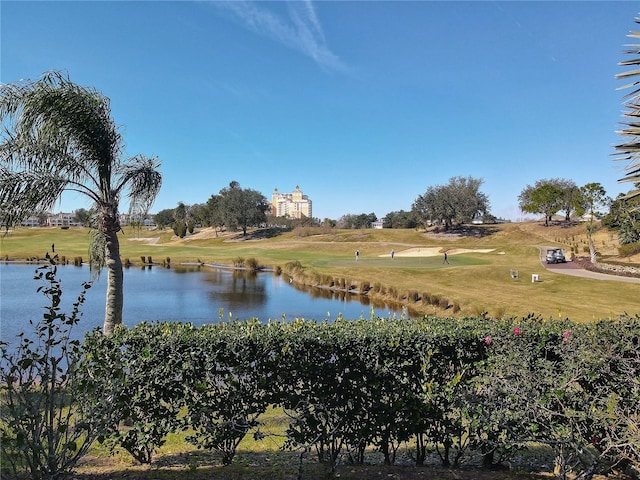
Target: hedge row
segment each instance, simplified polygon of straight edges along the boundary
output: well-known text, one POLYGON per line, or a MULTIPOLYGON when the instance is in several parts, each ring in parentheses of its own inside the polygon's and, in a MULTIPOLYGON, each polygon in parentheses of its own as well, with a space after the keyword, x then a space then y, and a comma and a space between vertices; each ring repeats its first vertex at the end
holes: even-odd
POLYGON ((584 324, 562 321, 547 321, 534 317, 499 321, 482 318, 442 319, 429 317, 415 320, 380 319, 323 323, 301 320, 263 324, 256 320, 196 326, 179 323, 140 324, 130 329, 121 328, 110 338, 94 332, 85 339, 83 361, 75 375, 82 380, 81 392, 93 392, 105 404, 104 437, 128 450, 140 462, 150 462, 154 451, 170 432, 187 430, 193 433, 188 439, 200 447, 219 451, 224 464, 232 462, 239 442, 250 432, 260 438, 260 416, 270 405, 284 409, 290 418, 285 446, 303 452, 313 449, 319 460, 335 467, 342 458, 362 463, 366 449, 380 450, 386 464, 393 464, 400 444, 411 444, 416 465, 424 462, 428 454, 436 451, 444 465, 458 464, 469 451, 482 453, 485 465, 503 462, 533 442, 549 445, 557 456, 556 474, 563 479, 571 472, 588 476, 613 468, 639 471, 640 317, 584 324))

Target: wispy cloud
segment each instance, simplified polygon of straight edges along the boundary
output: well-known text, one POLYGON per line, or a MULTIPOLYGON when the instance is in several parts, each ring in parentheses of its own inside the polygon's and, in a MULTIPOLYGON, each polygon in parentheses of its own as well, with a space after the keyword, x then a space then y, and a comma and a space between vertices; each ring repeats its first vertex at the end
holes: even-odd
POLYGON ((279 14, 265 6, 270 4, 243 0, 233 0, 225 2, 215 2, 216 5, 232 13, 236 19, 249 30, 272 39, 309 57, 324 70, 342 71, 346 69, 343 63, 327 46, 323 31, 314 7, 310 0, 287 2, 287 15, 279 14))

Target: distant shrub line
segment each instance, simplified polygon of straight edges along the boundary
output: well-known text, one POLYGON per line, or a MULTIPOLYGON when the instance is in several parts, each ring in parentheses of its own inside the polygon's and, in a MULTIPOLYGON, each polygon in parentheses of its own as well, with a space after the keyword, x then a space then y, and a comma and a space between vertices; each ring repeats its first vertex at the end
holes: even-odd
POLYGON ((306 272, 304 266, 298 261, 286 263, 282 270, 296 284, 319 288, 323 288, 338 292, 344 292, 362 295, 383 302, 395 303, 409 307, 413 304, 431 305, 442 310, 452 309, 452 313, 458 313, 462 309, 457 301, 453 302, 443 296, 424 292, 420 293, 412 289, 402 292, 392 286, 387 287, 378 282, 372 284, 368 281, 358 281, 342 277, 337 277, 327 274, 321 274, 317 272, 306 272))
POLYGON ((625 257, 629 257, 633 255, 638 254, 640 253, 640 242, 636 243, 634 243, 622 245, 618 247, 618 251, 620 256, 625 257))

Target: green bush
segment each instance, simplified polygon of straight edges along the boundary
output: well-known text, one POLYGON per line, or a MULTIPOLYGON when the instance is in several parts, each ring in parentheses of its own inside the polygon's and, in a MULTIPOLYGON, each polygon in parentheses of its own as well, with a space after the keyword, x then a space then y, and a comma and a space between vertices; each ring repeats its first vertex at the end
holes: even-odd
POLYGON ((302 273, 304 270, 304 268, 300 262, 296 260, 297 261, 288 262, 285 264, 284 269, 285 273, 290 274, 288 275, 293 275, 297 273, 302 273))
POLYGON ((253 257, 247 259, 245 263, 246 267, 254 271, 259 270, 260 266, 257 259, 253 257))
POLYGON ((242 257, 236 257, 233 261, 233 262, 234 267, 240 268, 244 268, 245 264, 245 259, 242 257))
POLYGON ((622 245, 618 247, 618 252, 620 256, 625 257, 629 257, 640 253, 640 243, 632 243, 630 244, 622 245))
POLYGON ((172 226, 172 228, 174 232, 174 234, 180 238, 184 238, 186 236, 187 230, 187 225, 183 222, 175 222, 172 226))

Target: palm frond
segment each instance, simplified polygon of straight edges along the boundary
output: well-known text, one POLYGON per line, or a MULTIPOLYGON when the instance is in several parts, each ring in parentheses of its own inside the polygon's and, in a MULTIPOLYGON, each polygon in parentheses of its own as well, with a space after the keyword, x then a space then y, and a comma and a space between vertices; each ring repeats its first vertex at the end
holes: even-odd
POLYGON ((5 229, 19 225, 21 221, 38 211, 48 211, 53 206, 64 190, 66 185, 66 179, 52 175, 48 172, 37 172, 31 171, 27 172, 13 171, 0 166, 0 222, 5 229))
POLYGON ((90 233, 91 239, 89 245, 89 251, 88 253, 90 261, 90 269, 92 277, 95 280, 100 274, 106 263, 106 250, 105 246, 107 241, 106 236, 100 229, 91 229, 90 233))
POLYGON ((90 87, 82 87, 71 82, 66 75, 56 72, 49 72, 37 81, 3 85, 0 95, 0 112, 2 123, 7 126, 3 141, 7 148, 13 148, 12 164, 28 169, 38 168, 43 164, 48 164, 48 168, 77 182, 91 182, 94 189, 108 190, 111 170, 118 162, 122 147, 122 140, 112 119, 109 99, 90 87))
MULTIPOLYGON (((640 118, 640 81, 636 81, 626 85, 622 88, 634 88, 631 92, 625 96, 626 101, 625 106, 628 110, 623 114, 627 120, 621 123, 626 127, 617 133, 625 137, 630 137, 631 140, 616 146, 615 145, 617 159, 629 162, 626 168, 627 172, 623 178, 619 179, 619 182, 632 182, 636 183, 640 181, 640 121, 636 119, 640 118)), ((636 68, 616 75, 616 78, 621 79, 633 78, 640 76, 640 69, 636 68)), ((640 44, 627 45, 628 49, 624 52, 625 54, 636 55, 640 55, 640 44)), ((627 67, 640 65, 640 57, 636 57, 619 63, 619 65, 627 67)), ((628 193, 625 198, 634 198, 640 196, 640 190, 635 190, 628 193)), ((640 32, 636 31, 630 31, 628 37, 636 39, 640 37, 640 32)), ((636 23, 640 23, 640 18, 635 18, 636 23)))
POLYGON ((137 155, 121 166, 120 177, 120 182, 117 188, 118 191, 126 189, 128 191, 127 195, 130 201, 130 213, 135 213, 143 216, 147 214, 160 190, 162 183, 162 176, 159 171, 160 163, 157 157, 150 158, 143 155, 137 155))

